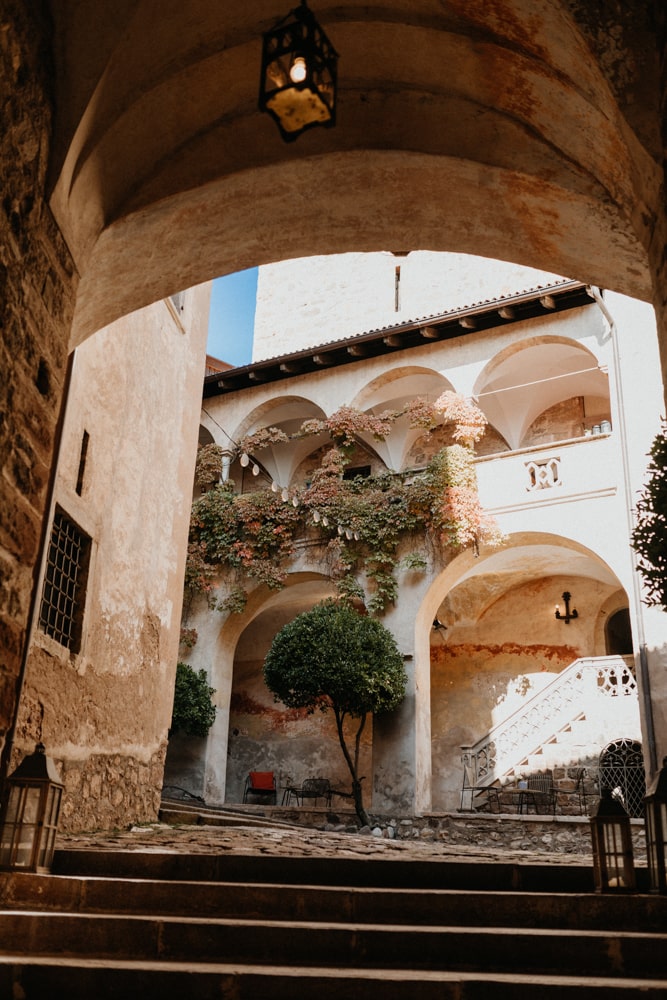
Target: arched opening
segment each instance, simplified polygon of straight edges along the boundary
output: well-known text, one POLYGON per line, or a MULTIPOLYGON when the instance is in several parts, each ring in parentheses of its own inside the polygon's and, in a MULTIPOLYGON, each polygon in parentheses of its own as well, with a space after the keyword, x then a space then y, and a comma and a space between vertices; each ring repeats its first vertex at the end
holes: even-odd
MULTIPOLYGON (((569 6, 552 3, 535 15, 528 5, 511 4, 512 16, 427 2, 418 12, 403 3, 388 17, 386 5, 371 5, 360 19, 358 6, 343 4, 330 13, 332 37, 358 69, 347 90, 347 111, 338 127, 287 150, 255 108, 256 75, 253 55, 264 23, 261 10, 225 10, 204 0, 191 20, 162 10, 154 0, 139 2, 121 26, 105 0, 92 11, 57 6, 53 13, 57 117, 48 184, 49 206, 59 228, 61 280, 67 294, 80 277, 70 347, 121 315, 212 276, 258 263, 304 254, 408 246, 481 252, 507 260, 519 260, 640 296, 651 296, 646 248, 660 246, 661 170, 650 136, 606 77, 605 60, 584 18, 577 22, 569 6)), ((30 277, 47 307, 54 303, 61 335, 71 319, 67 307, 36 272, 30 277)), ((21 210, 36 217, 50 214, 33 209, 29 198, 21 210)), ((44 177, 45 164, 30 173, 44 177)))
POLYGON ((606 649, 608 654, 633 655, 633 641, 629 610, 628 608, 621 608, 609 617, 605 630, 606 649))
POLYGON ((458 809, 462 777, 462 748, 491 764, 491 778, 510 783, 537 771, 588 768, 595 772, 601 749, 620 727, 639 738, 639 705, 631 661, 609 655, 596 623, 610 597, 618 592, 618 581, 599 557, 567 539, 527 534, 510 537, 500 551, 484 556, 458 578, 439 605, 435 617, 443 627, 431 631, 431 685, 433 808, 458 809), (554 604, 567 586, 576 596, 579 617, 566 625, 555 617, 554 604))

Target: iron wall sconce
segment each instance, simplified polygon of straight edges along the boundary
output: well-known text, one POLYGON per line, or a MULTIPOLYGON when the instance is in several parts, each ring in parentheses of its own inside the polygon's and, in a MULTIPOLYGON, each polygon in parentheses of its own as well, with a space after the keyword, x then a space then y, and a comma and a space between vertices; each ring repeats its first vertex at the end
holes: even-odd
POLYGON ((335 125, 337 86, 337 54, 327 36, 308 7, 305 0, 301 0, 301 6, 292 11, 263 36, 259 108, 272 116, 277 124, 283 139, 288 142, 295 140, 303 131, 318 125, 329 127, 335 125))
POLYGON ((555 610, 555 618, 558 620, 564 621, 565 624, 569 624, 570 620, 578 619, 578 613, 576 609, 570 610, 571 593, 566 591, 562 593, 562 598, 565 604, 565 615, 561 614, 559 605, 556 605, 555 610))
POLYGON ((667 756, 663 760, 663 766, 651 784, 644 801, 645 830, 650 891, 667 894, 667 756))
POLYGON ((634 891, 636 886, 631 835, 630 818, 620 802, 613 797, 609 788, 604 788, 597 806, 590 817, 595 888, 596 892, 627 892, 634 891))
POLYGON ((34 753, 26 757, 16 769, 6 780, 6 787, 0 812, 0 869, 49 873, 53 859, 63 786, 53 760, 46 756, 44 744, 38 743, 34 753))

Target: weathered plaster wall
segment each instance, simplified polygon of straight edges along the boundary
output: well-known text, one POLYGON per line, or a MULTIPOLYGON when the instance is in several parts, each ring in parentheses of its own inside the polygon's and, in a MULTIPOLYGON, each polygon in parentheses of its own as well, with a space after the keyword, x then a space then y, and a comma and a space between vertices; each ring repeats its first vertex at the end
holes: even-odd
POLYGON ((470 255, 415 250, 406 256, 396 256, 391 253, 352 253, 284 261, 259 268, 253 348, 254 361, 348 337, 386 326, 443 312, 536 286, 556 282, 558 277, 544 271, 470 255))
POLYGON ((183 309, 175 311, 170 301, 157 303, 104 329, 76 350, 54 500, 93 540, 81 650, 73 655, 38 628, 34 629, 14 753, 16 758, 41 738, 60 767, 64 782, 63 829, 88 829, 156 818, 171 711, 180 622, 184 560, 198 424, 197 399, 203 374, 210 285, 188 291, 183 309), (76 490, 83 432, 90 434, 81 495, 76 490))
POLYGON ((37 559, 59 407, 65 374, 69 330, 73 312, 76 276, 71 257, 44 199, 52 127, 50 29, 46 4, 36 0, 29 4, 7 0, 0 14, 0 89, 3 109, 0 148, 2 187, 0 210, 0 521, 0 751, 3 747, 14 718, 18 681, 25 645, 34 567, 37 559))
MULTIPOLYGON (((479 559, 455 560, 443 571, 431 565, 426 575, 402 578, 399 603, 385 618, 404 652, 410 680, 406 701, 391 718, 375 720, 373 735, 373 809, 420 812, 458 807, 461 783, 461 745, 475 740, 579 656, 605 656, 605 623, 615 610, 629 605, 636 639, 641 615, 629 543, 629 509, 640 482, 662 395, 654 336, 652 309, 630 299, 607 295, 604 308, 619 314, 613 337, 606 316, 592 298, 590 306, 441 344, 431 344, 315 374, 208 400, 202 420, 214 438, 222 425, 231 437, 274 423, 294 431, 305 416, 324 416, 345 402, 380 411, 416 394, 438 395, 447 387, 477 397, 499 423, 482 442, 477 469, 482 501, 510 538, 498 552, 483 549, 479 559), (581 618, 567 626, 554 620, 554 606, 564 590, 571 590, 581 618), (537 490, 529 469, 555 457, 560 478, 537 490), (610 420, 612 431, 591 436, 591 427, 610 420), (448 630, 433 636, 431 624, 436 613, 448 630), (620 402, 627 379, 632 381, 624 409, 620 402), (654 357, 643 375, 641 358, 654 357)), ((392 469, 420 467, 450 438, 446 428, 427 436, 398 422, 387 443, 368 441, 366 462, 375 472, 381 460, 392 469)), ((308 479, 320 453, 303 440, 291 447, 299 457, 291 460, 289 444, 261 450, 256 457, 281 484, 296 486, 308 479)), ((563 750, 562 757, 588 758, 618 735, 614 718, 605 719, 596 705, 585 740, 563 750)), ((230 724, 230 748, 236 729, 256 734, 259 714, 272 708, 254 696, 253 710, 230 724)), ((331 289, 344 286, 348 259, 327 259, 331 289)), ((280 313, 276 305, 273 327, 283 328, 283 320, 308 332, 309 317, 280 313)), ((257 678, 262 660, 254 652, 248 659, 257 678)), ((310 265, 302 261, 293 265, 300 280, 310 265)), ((234 462, 230 477, 241 483, 243 472, 234 462)), ((208 761, 221 758, 209 740, 208 761)), ((281 267, 282 279, 289 285, 289 266, 281 267)), ((636 696, 633 734, 639 734, 636 696)), ((238 778, 253 764, 245 757, 238 778)), ((235 693, 239 672, 238 659, 234 660, 235 693)), ((262 738, 252 746, 261 755, 262 738)), ((352 464, 361 464, 362 450, 352 464)))
MULTIPOLYGON (((286 785, 299 785, 307 777, 327 777, 336 787, 350 789, 351 778, 342 754, 332 712, 308 714, 304 709, 289 709, 275 700, 264 681, 262 671, 263 661, 277 631, 293 617, 292 613, 284 611, 282 615, 260 615, 244 633, 238 645, 234 663, 234 675, 230 706, 226 802, 242 802, 245 779, 250 770, 273 770, 278 784, 278 801, 286 785)), ((362 735, 360 775, 371 775, 372 720, 368 719, 362 735)), ((348 744, 352 747, 357 724, 353 721, 345 727, 348 744)))
MULTIPOLYGON (((431 640, 431 691, 433 746, 433 809, 456 809, 461 789, 461 745, 472 745, 550 683, 565 667, 580 657, 605 656, 604 631, 597 626, 609 599, 618 591, 617 585, 577 577, 573 603, 580 617, 566 625, 553 617, 554 602, 571 582, 552 573, 511 589, 489 601, 481 580, 478 586, 462 585, 449 593, 438 614, 448 627, 431 640)), ((623 715, 621 725, 631 724, 631 732, 614 730, 618 722, 611 711, 606 719, 600 716, 600 704, 579 704, 574 712, 589 716, 580 736, 563 736, 558 765, 584 765, 597 757, 605 743, 625 735, 640 738, 638 705, 634 698, 634 714, 623 715)), ((537 761, 525 765, 526 773, 539 767, 537 761)), ((554 765, 545 759, 544 767, 554 765)))

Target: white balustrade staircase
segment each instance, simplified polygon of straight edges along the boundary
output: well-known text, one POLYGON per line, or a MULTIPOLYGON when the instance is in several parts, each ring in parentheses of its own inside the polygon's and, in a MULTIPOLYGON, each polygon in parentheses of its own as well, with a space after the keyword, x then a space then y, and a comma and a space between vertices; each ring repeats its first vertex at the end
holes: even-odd
POLYGON ((462 759, 474 787, 482 788, 497 784, 512 783, 528 774, 554 768, 581 765, 596 759, 606 744, 617 738, 640 738, 638 698, 632 658, 620 656, 578 658, 519 708, 472 745, 462 747, 462 759))

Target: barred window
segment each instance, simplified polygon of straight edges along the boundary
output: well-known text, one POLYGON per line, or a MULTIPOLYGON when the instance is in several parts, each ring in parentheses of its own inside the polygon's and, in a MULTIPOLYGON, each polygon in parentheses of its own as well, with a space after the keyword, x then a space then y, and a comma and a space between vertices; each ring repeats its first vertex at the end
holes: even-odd
POLYGON ((91 540, 60 508, 56 508, 47 560, 39 619, 39 624, 43 631, 72 652, 78 652, 80 648, 91 540))

